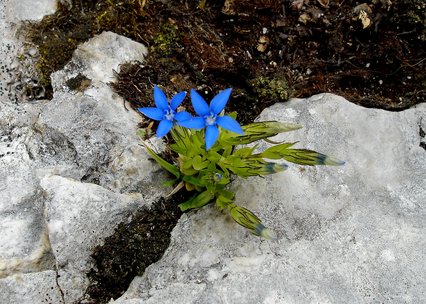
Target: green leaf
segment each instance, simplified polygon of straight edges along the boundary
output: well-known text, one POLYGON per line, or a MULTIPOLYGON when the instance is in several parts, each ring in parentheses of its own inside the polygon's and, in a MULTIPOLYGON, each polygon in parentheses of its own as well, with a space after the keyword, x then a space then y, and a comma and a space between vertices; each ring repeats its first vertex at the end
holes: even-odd
POLYGON ((203 160, 200 155, 198 155, 193 158, 192 165, 194 169, 199 171, 206 168, 210 163, 211 162, 207 160, 203 160))
POLYGON ((218 153, 212 149, 210 149, 207 154, 207 159, 211 161, 212 163, 216 163, 220 161, 223 158, 221 154, 218 153))
POLYGON ((180 177, 180 173, 179 169, 175 165, 171 164, 162 158, 158 155, 144 143, 143 143, 147 151, 150 155, 150 156, 154 158, 160 166, 178 178, 180 177))
POLYGON ((219 192, 220 195, 231 201, 234 199, 235 194, 231 191, 225 189, 221 189, 219 192))
POLYGON ((219 210, 221 210, 225 209, 228 204, 231 203, 232 203, 233 200, 227 198, 221 195, 219 195, 216 199, 216 205, 219 210))
POLYGON ((246 158, 251 157, 254 150, 256 149, 257 145, 253 146, 255 147, 246 147, 239 149, 235 150, 232 154, 232 156, 240 157, 242 158, 246 158))
POLYGON ((179 164, 180 172, 184 175, 193 175, 198 173, 199 171, 195 169, 194 170, 193 163, 194 159, 183 155, 179 155, 179 164))
POLYGON ((177 126, 175 126, 171 131, 170 133, 175 142, 175 144, 170 145, 171 149, 177 153, 181 154, 185 154, 188 149, 188 147, 190 144, 188 139, 189 135, 189 133, 187 129, 177 126))
POLYGON ((229 204, 233 202, 235 194, 233 192, 223 189, 222 189, 218 191, 218 195, 216 201, 216 205, 220 211, 226 208, 229 204))
POLYGON ((182 212, 195 208, 199 208, 207 204, 215 197, 215 193, 213 191, 207 190, 198 195, 183 203, 178 205, 182 212))
POLYGON ((177 182, 177 179, 173 179, 175 180, 170 180, 163 182, 163 186, 167 187, 172 186, 177 182))
POLYGON ((181 173, 186 176, 191 176, 197 174, 199 171, 196 170, 191 167, 187 169, 185 169, 181 168, 181 173))
POLYGON ((170 144, 170 149, 175 152, 179 154, 183 154, 185 150, 178 145, 176 144, 170 144))
POLYGON ((193 186, 205 187, 205 185, 202 180, 199 179, 199 178, 192 176, 188 176, 186 175, 182 177, 182 180, 189 183, 195 185, 193 186))
POLYGON ((187 169, 192 168, 193 158, 190 158, 185 156, 181 156, 180 159, 180 166, 182 170, 185 169, 187 169))

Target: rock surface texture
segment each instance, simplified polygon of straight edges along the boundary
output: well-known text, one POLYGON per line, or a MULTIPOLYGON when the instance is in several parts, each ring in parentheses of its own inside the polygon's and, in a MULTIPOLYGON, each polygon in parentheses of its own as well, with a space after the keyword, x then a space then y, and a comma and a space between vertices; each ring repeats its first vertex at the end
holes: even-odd
POLYGON ((424 148, 424 137, 426 109, 424 104, 397 114, 381 110, 361 108, 336 95, 322 94, 306 99, 296 99, 284 104, 277 104, 264 111, 258 119, 301 123, 305 128, 276 136, 277 141, 300 141, 302 146, 329 154, 348 161, 344 167, 300 167, 292 164, 287 171, 263 179, 257 178, 235 181, 232 186, 237 193, 237 202, 257 213, 280 236, 277 242, 265 241, 252 236, 221 214, 212 206, 184 215, 174 230, 171 245, 161 260, 148 268, 143 276, 135 279, 126 294, 114 303, 120 304, 149 303, 422 303, 426 297, 426 248, 426 152, 424 148))
MULTIPOLYGON (((285 172, 265 178, 238 179, 231 185, 237 194, 237 203, 256 212, 280 237, 276 242, 255 238, 211 206, 184 215, 174 230, 170 247, 160 261, 151 265, 141 277, 136 277, 125 294, 112 303, 125 304, 146 303, 422 303, 426 297, 426 150, 426 104, 398 113, 358 107, 335 95, 322 94, 275 105, 262 113, 258 120, 275 120, 301 123, 304 129, 280 135, 276 140, 301 141, 300 145, 347 160, 344 167, 300 167, 294 164, 285 172)), ((161 186, 166 177, 139 146, 136 131, 141 116, 123 106, 124 101, 113 93, 107 83, 113 79, 112 70, 125 61, 142 60, 147 51, 144 46, 112 33, 103 33, 79 47, 70 63, 52 76, 54 100, 16 103, 6 89, 13 78, 12 66, 22 43, 16 40, 14 23, 24 20, 37 20, 54 10, 56 1, 24 1, 0 0, 0 66, 0 228, 0 303, 80 303, 89 283, 86 274, 93 265, 90 253, 122 222, 126 222, 134 211, 155 201, 169 190, 161 186)), ((267 144, 257 147, 264 150, 267 144)))
POLYGON ((53 100, 16 103, 12 97, 13 92, 7 93, 8 84, 12 81, 14 61, 18 50, 22 45, 13 34, 16 29, 11 23, 26 19, 36 20, 51 12, 56 1, 51 1, 44 6, 45 10, 22 10, 22 6, 31 7, 31 1, 0 1, 2 38, 2 67, 0 108, 0 303, 74 303, 82 297, 88 285, 87 273, 93 265, 90 255, 94 247, 102 243, 104 238, 112 234, 118 223, 125 222, 134 211, 142 206, 148 206, 167 190, 157 186, 163 175, 140 147, 136 132, 140 117, 137 113, 126 109, 123 100, 114 94, 107 84, 113 79, 113 69, 118 70, 119 64, 133 60, 142 61, 146 53, 145 47, 119 35, 107 32, 96 37, 79 47, 70 63, 61 71, 51 77, 55 91, 53 100), (84 86, 75 85, 81 78, 85 81, 84 86))

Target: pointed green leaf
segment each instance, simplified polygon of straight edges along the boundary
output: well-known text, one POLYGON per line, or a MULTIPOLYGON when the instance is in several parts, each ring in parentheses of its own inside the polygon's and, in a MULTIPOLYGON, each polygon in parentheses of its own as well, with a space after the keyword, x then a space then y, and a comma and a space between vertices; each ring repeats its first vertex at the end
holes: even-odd
POLYGON ((181 171, 182 175, 187 176, 191 176, 197 174, 199 171, 196 170, 191 167, 187 169, 182 169, 181 167, 181 171))
POLYGON ((192 176, 190 176, 186 175, 182 177, 182 180, 191 184, 195 186, 204 187, 205 187, 205 183, 204 185, 203 181, 196 177, 192 176))
POLYGON ((173 186, 177 181, 177 179, 173 179, 175 180, 170 180, 163 182, 163 186, 168 187, 173 186))
POLYGON ((235 150, 232 155, 235 156, 243 158, 247 158, 251 156, 254 150, 256 149, 257 145, 253 146, 255 147, 246 147, 239 149, 235 150))
POLYGON ((175 142, 175 143, 170 146, 172 150, 180 154, 185 154, 189 145, 190 145, 189 138, 189 133, 187 129, 177 126, 175 126, 170 132, 175 142))
POLYGON ((224 189, 220 189, 222 190, 219 190, 219 194, 227 199, 232 201, 233 200, 235 196, 234 192, 224 189))
POLYGON ((216 199, 216 205, 219 210, 221 210, 225 209, 228 204, 231 203, 232 203, 233 200, 221 195, 219 195, 216 199))
POLYGON ((212 149, 210 149, 207 154, 207 159, 211 161, 212 163, 216 163, 220 161, 222 159, 222 155, 218 153, 212 149))
POLYGON ((187 210, 195 208, 199 208, 205 205, 211 201, 215 196, 215 192, 208 190, 207 190, 194 197, 186 202, 178 205, 182 212, 183 212, 187 210))
POLYGON ((193 158, 192 165, 194 169, 199 171, 206 168, 210 163, 211 162, 207 160, 203 160, 200 155, 198 155, 193 158))
POLYGON ((178 168, 175 165, 171 164, 159 156, 151 149, 144 143, 144 145, 147 151, 150 155, 150 156, 154 158, 160 166, 178 178, 180 177, 180 172, 178 168))

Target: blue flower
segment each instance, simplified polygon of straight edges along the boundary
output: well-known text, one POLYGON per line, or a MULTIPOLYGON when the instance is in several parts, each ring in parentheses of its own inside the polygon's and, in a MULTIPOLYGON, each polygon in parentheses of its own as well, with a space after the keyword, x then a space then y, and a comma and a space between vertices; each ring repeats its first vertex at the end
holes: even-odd
POLYGON ((162 90, 156 86, 154 86, 154 100, 156 107, 150 107, 138 108, 138 112, 139 111, 148 117, 154 120, 160 121, 158 128, 156 133, 157 137, 162 137, 168 133, 173 126, 173 123, 191 119, 191 115, 185 111, 176 112, 176 110, 182 102, 186 96, 186 92, 180 92, 173 96, 169 104, 166 96, 162 90))
POLYGON ((209 150, 214 144, 219 136, 219 126, 230 131, 240 134, 245 134, 238 122, 229 116, 218 116, 221 111, 225 108, 231 93, 231 88, 222 91, 213 98, 209 106, 203 98, 193 89, 191 91, 191 99, 195 112, 200 115, 191 119, 179 122, 180 125, 188 128, 199 129, 206 128, 206 150, 209 150))

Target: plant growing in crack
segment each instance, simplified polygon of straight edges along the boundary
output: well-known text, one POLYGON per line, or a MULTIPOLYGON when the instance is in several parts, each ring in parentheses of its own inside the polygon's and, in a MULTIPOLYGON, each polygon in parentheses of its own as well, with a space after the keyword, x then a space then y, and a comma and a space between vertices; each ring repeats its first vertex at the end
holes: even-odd
POLYGON ((158 163, 162 167, 176 177, 171 183, 177 185, 171 194, 175 193, 184 187, 188 190, 196 192, 193 197, 179 206, 182 211, 199 208, 213 201, 220 210, 226 210, 235 221, 249 230, 252 234, 269 239, 277 238, 272 230, 264 226, 259 218, 251 211, 234 203, 235 194, 226 188, 234 174, 244 178, 251 176, 263 176, 280 172, 289 167, 282 160, 302 165, 343 165, 344 162, 311 150, 293 148, 294 142, 275 142, 268 139, 278 134, 302 128, 298 124, 273 121, 254 122, 241 127, 235 119, 237 114, 224 115, 224 109, 229 99, 232 89, 227 89, 222 91, 214 97, 209 105, 195 90, 191 90, 191 101, 197 116, 193 117, 187 111, 176 111, 186 96, 186 92, 180 92, 173 97, 169 103, 166 96, 156 85, 154 91, 154 99, 156 107, 137 109, 151 119, 161 121, 156 132, 158 138, 170 133, 174 141, 169 148, 177 154, 177 158, 174 163, 170 163, 158 155, 148 146, 144 144, 147 151, 158 163), (264 140, 274 145, 260 153, 254 153, 257 145, 247 146, 260 140, 264 140))

